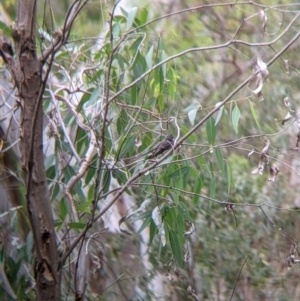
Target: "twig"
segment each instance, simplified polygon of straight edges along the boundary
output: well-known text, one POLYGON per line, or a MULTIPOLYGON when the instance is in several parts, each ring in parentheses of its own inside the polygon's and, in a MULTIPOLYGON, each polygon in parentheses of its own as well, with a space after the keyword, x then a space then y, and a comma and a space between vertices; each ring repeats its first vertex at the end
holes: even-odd
POLYGON ((81 160, 81 159, 76 150, 68 134, 61 116, 60 111, 55 100, 55 98, 54 94, 51 89, 48 89, 49 94, 50 92, 51 100, 56 110, 59 121, 61 126, 64 133, 64 135, 68 142, 70 147, 73 154, 79 163, 81 160))
POLYGON ((241 274, 243 268, 246 262, 249 257, 249 254, 245 259, 241 267, 236 279, 232 293, 230 298, 229 301, 231 301, 233 297, 233 295, 235 291, 238 280, 241 274))

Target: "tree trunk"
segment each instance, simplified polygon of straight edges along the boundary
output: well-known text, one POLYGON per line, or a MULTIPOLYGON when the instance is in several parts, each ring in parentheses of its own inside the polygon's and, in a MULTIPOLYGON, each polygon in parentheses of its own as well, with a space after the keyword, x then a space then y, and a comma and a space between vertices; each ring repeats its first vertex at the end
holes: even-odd
POLYGON ((18 95, 21 106, 21 146, 22 166, 24 173, 26 189, 26 195, 27 209, 34 240, 35 264, 34 268, 36 285, 37 300, 60 300, 60 285, 61 275, 60 258, 57 251, 56 241, 52 211, 44 165, 43 144, 43 122, 42 99, 44 88, 42 77, 42 65, 37 57, 35 43, 36 15, 36 0, 18 0, 16 22, 12 32, 14 41, 16 54, 15 59, 11 67, 16 86, 18 90, 18 95))

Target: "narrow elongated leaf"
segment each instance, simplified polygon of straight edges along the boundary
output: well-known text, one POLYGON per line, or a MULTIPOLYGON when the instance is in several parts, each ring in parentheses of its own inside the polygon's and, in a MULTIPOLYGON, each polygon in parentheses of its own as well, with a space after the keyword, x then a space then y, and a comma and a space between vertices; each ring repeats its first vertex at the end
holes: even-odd
POLYGON ((179 241, 181 246, 183 246, 184 238, 185 227, 184 216, 180 214, 177 214, 175 221, 176 222, 178 237, 179 241))
POLYGON ((141 10, 140 17, 139 19, 141 23, 140 25, 142 25, 146 23, 148 19, 148 8, 147 10, 144 6, 141 10))
POLYGON ((232 182, 232 174, 230 165, 227 163, 227 176, 228 190, 228 194, 230 193, 232 182))
POLYGON ((179 240, 178 235, 172 230, 170 230, 169 233, 169 238, 172 251, 174 257, 176 262, 181 269, 183 266, 183 256, 182 247, 179 240))
POLYGON ((113 178, 115 178, 120 185, 122 185, 126 183, 127 179, 126 175, 122 170, 114 169, 113 168, 112 173, 113 178))
MULTIPOLYGON (((124 130, 126 130, 126 125, 128 125, 128 116, 124 109, 121 109, 116 124, 117 125, 117 129, 118 135, 120 135, 124 134, 124 130)), ((135 93, 133 92, 132 92, 133 94, 135 93)), ((135 90, 134 88, 133 90, 135 90)))
POLYGON ((240 111, 237 105, 236 105, 232 111, 232 120, 233 128, 236 133, 238 133, 238 125, 240 117, 240 111))
POLYGON ((210 181, 209 194, 210 198, 214 198, 215 197, 216 187, 215 179, 213 176, 211 179, 210 177, 210 181))
MULTIPOLYGON (((166 55, 164 50, 162 50, 160 58, 160 61, 164 61, 166 59, 166 55)), ((162 66, 163 78, 167 77, 166 76, 166 64, 163 64, 162 66)))
POLYGON ((99 94, 101 90, 101 89, 100 85, 99 87, 96 87, 93 92, 88 102, 88 106, 90 106, 96 103, 96 102, 99 98, 99 94))
POLYGON ((121 6, 120 5, 120 9, 123 14, 126 18, 126 20, 128 16, 128 12, 121 6))
POLYGON ((84 229, 86 225, 85 223, 79 222, 70 222, 68 225, 71 229, 80 230, 80 229, 84 229))
POLYGON ((169 80, 168 85, 168 89, 169 97, 172 99, 170 100, 175 100, 176 90, 177 84, 177 80, 175 72, 171 67, 168 71, 168 80, 169 80))
MULTIPOLYGON (((199 194, 201 193, 202 185, 203 185, 200 175, 195 178, 194 189, 193 193, 199 194)), ((195 195, 194 194, 192 201, 193 205, 196 206, 198 205, 199 200, 199 196, 195 195)))
POLYGON ((160 114, 161 113, 163 113, 164 109, 164 95, 161 93, 160 93, 157 98, 157 102, 160 114))
POLYGON ((206 129, 209 146, 210 144, 211 146, 215 144, 216 130, 215 121, 213 117, 210 117, 206 122, 206 129))
MULTIPOLYGON (((195 143, 196 140, 194 134, 190 135, 186 141, 190 142, 191 143, 195 143)), ((187 132, 188 134, 189 129, 185 127, 182 125, 180 127, 181 132, 182 130, 182 132, 184 136, 187 132)))
POLYGON ((157 205, 152 212, 152 219, 158 229, 158 233, 161 240, 162 245, 165 246, 166 244, 166 238, 164 224, 162 219, 161 210, 157 205))
POLYGON ((137 12, 137 7, 133 7, 129 12, 128 14, 126 26, 126 31, 132 27, 134 20, 135 17, 137 12))
MULTIPOLYGON (((217 125, 219 121, 220 120, 223 113, 224 107, 223 105, 219 110, 217 114, 216 120, 215 121, 215 125, 217 125)), ((217 107, 219 106, 219 103, 218 103, 214 106, 217 107)))
POLYGON ((149 216, 145 219, 143 223, 137 232, 137 236, 138 235, 149 225, 152 220, 151 214, 149 214, 149 216))
POLYGON ((76 173, 74 169, 69 165, 67 165, 64 170, 64 177, 66 182, 70 180, 72 176, 74 176, 76 173))
POLYGON ((185 204, 185 203, 179 201, 178 203, 178 207, 177 207, 179 212, 184 218, 186 220, 190 222, 192 222, 193 221, 191 217, 188 209, 186 205, 185 204))
POLYGON ((223 157, 221 150, 218 148, 215 149, 215 153, 217 160, 220 173, 221 172, 223 176, 225 175, 225 171, 223 157))
POLYGON ((81 203, 76 206, 76 209, 78 213, 91 213, 91 208, 92 202, 90 201, 85 201, 81 203))
POLYGON ((78 196, 80 200, 85 201, 86 197, 85 194, 82 189, 82 180, 81 180, 75 184, 73 188, 74 191, 78 196))
POLYGON ((186 176, 189 172, 190 171, 190 167, 188 166, 185 166, 181 167, 176 170, 170 174, 169 173, 168 177, 173 178, 178 177, 182 177, 186 176))
POLYGON ((109 170, 105 170, 104 172, 103 185, 103 193, 107 193, 109 189, 110 185, 111 177, 111 172, 109 170))
POLYGON ((132 137, 128 137, 124 139, 122 144, 121 142, 121 148, 119 152, 119 157, 122 158, 123 158, 123 157, 131 148, 132 150, 135 144, 135 138, 133 135, 132 137))
POLYGON ((130 47, 130 50, 136 52, 138 51, 140 47, 143 40, 143 37, 139 36, 132 44, 130 47))
POLYGON ((56 176, 56 168, 53 164, 53 166, 51 166, 47 169, 46 174, 47 178, 49 181, 50 184, 52 179, 53 180, 56 176))
POLYGON ((152 216, 150 222, 149 237, 149 245, 151 245, 154 237, 157 232, 158 231, 154 222, 152 218, 152 216))
POLYGON ((193 124, 194 126, 196 116, 198 109, 194 109, 194 110, 189 111, 188 116, 192 126, 193 124))
POLYGON ((65 199, 61 199, 59 203, 59 217, 63 220, 64 220, 68 213, 68 207, 66 203, 65 199))
POLYGON ((153 65, 153 57, 152 59, 153 53, 153 46, 151 46, 148 52, 145 57, 148 68, 151 69, 153 65))
MULTIPOLYGON (((97 98, 99 96, 100 88, 101 87, 96 87, 98 88, 92 88, 87 90, 87 91, 88 92, 83 94, 81 99, 76 109, 78 113, 79 112, 82 112, 83 108, 84 105, 89 102, 93 103, 97 98), (92 95, 89 94, 92 93, 92 95)), ((102 74, 102 69, 101 72, 102 74)))
POLYGON ((201 104, 197 103, 193 103, 195 104, 192 104, 185 108, 185 109, 182 111, 187 113, 193 110, 197 109, 197 110, 202 107, 201 104))
POLYGON ((253 103, 249 100, 249 103, 252 116, 256 123, 259 128, 260 128, 260 125, 258 121, 256 113, 254 107, 253 103))
POLYGON ((88 138, 87 134, 82 128, 78 127, 77 126, 76 141, 75 145, 77 153, 81 156, 83 156, 85 151, 88 144, 88 138))
POLYGON ((85 180, 85 185, 89 184, 95 175, 97 166, 97 160, 98 156, 95 154, 92 159, 91 162, 92 162, 89 169, 88 170, 85 177, 84 182, 85 180))

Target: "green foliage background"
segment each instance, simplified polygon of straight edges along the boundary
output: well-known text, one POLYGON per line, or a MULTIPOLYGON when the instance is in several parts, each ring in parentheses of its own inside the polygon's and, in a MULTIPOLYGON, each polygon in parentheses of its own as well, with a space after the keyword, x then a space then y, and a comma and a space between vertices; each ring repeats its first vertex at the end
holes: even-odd
MULTIPOLYGON (((233 300, 297 300, 300 294, 298 286, 299 275, 297 266, 288 267, 286 259, 290 255, 290 247, 298 242, 299 215, 298 206, 299 191, 298 156, 294 149, 296 144, 299 74, 298 41, 273 64, 268 68, 270 75, 263 87, 264 101, 260 102, 247 86, 232 97, 222 110, 222 115, 217 113, 187 139, 182 146, 154 170, 138 178, 128 191, 136 202, 133 212, 148 198, 150 203, 142 211, 128 218, 127 225, 140 220, 140 227, 133 237, 108 235, 100 225, 95 226, 100 233, 104 245, 102 255, 112 271, 120 262, 129 240, 139 251, 139 234, 148 229, 147 254, 151 268, 138 278, 133 266, 122 266, 116 273, 133 276, 130 280, 119 283, 98 293, 99 300, 119 300, 115 288, 126 291, 134 282, 144 293, 133 295, 130 300, 155 300, 155 292, 148 291, 145 285, 159 274, 170 274, 173 281, 166 281, 164 295, 165 300, 185 300, 193 296, 187 289, 189 285, 201 300, 229 300, 233 292, 233 300), (274 183, 268 181, 267 168, 263 175, 252 175, 265 144, 265 135, 269 135, 271 146, 269 150, 270 161, 280 165, 280 172, 274 183), (292 119, 283 125, 275 119, 283 119, 289 109, 281 101, 289 96, 292 119), (161 225, 156 224, 152 214, 157 209, 161 225), (192 225, 195 231, 190 235, 184 235, 192 225), (253 148, 256 152, 249 160, 247 156, 253 148), (236 205, 226 210, 228 202, 236 205), (254 135, 252 139, 235 140, 254 135), (185 263, 184 255, 191 257, 185 263)), ((193 7, 195 1, 175 1, 177 5, 141 3, 137 6, 131 5, 119 10, 112 20, 112 36, 107 23, 113 3, 89 2, 75 23, 69 43, 56 54, 53 76, 58 80, 47 87, 54 91, 62 119, 69 132, 78 156, 84 157, 92 139, 85 127, 81 126, 62 99, 67 96, 73 104, 84 125, 92 129, 100 141, 102 124, 99 104, 108 94, 111 100, 108 111, 103 141, 105 145, 105 167, 98 173, 98 152, 94 153, 87 173, 74 187, 72 196, 80 218, 80 222, 67 224, 74 231, 84 228, 89 217, 91 205, 97 195, 100 208, 105 195, 110 192, 112 182, 123 185, 146 165, 145 160, 132 160, 136 154, 148 150, 167 133, 183 135, 248 77, 252 74, 253 59, 258 52, 266 63, 298 32, 299 21, 294 22, 287 32, 271 46, 258 45, 276 39, 291 21, 299 7, 285 0, 273 8, 267 0, 256 4, 214 5, 212 0, 206 8, 191 9, 172 16, 167 16, 145 26, 149 21, 167 14, 193 7), (152 70, 153 66, 187 49, 191 51, 152 70), (67 87, 80 93, 66 96, 59 86, 67 87), (268 18, 265 29, 259 16, 263 10, 268 18), (239 42, 226 45, 232 38, 249 43, 258 43, 250 46, 239 42), (224 43, 224 47, 210 48, 224 43), (96 186, 95 178, 99 180, 100 186, 96 186), (147 71, 147 76, 139 79, 147 71)), ((70 210, 63 192, 64 187, 79 168, 80 164, 71 160, 73 152, 60 125, 49 136, 48 146, 54 150, 45 160, 58 233, 62 229, 70 210), (68 164, 61 162, 61 155, 64 151, 69 157, 68 164)), ((33 295, 24 273, 20 273, 22 264, 30 265, 33 261, 31 251, 32 239, 29 233, 25 243, 17 246, 18 255, 8 254, 2 249, 1 257, 11 284, 22 301, 26 297, 18 288, 26 289, 33 295)), ((37 26, 44 31, 36 38, 42 49, 51 43, 46 36, 61 28, 64 16, 70 1, 38 5, 37 26)), ((45 91, 44 113, 50 121, 54 107, 50 92, 45 91)), ((13 2, 7 1, 3 4, 9 14, 13 17, 13 2)), ((71 281, 67 276, 64 280, 64 297, 69 297, 67 288, 71 281)), ((9 233, 18 228, 11 213, 11 224, 7 229, 9 233)), ((137 254, 137 262, 142 262, 146 254, 137 254)), ((92 299, 93 288, 88 288, 87 299, 92 299)), ((94 244, 91 248, 95 253, 99 245, 94 244)))

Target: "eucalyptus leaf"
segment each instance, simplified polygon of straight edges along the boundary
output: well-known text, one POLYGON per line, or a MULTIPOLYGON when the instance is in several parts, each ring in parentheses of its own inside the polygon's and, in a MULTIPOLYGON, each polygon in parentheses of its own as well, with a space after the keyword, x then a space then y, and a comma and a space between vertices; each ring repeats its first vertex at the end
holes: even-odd
POLYGON ((238 125, 240 117, 240 111, 237 105, 236 105, 232 111, 232 122, 233 128, 236 133, 238 133, 238 125))
POLYGON ((174 257, 176 262, 179 267, 179 268, 183 268, 183 258, 182 245, 181 245, 177 234, 172 230, 170 230, 169 233, 169 238, 172 251, 174 257))
POLYGON ((213 117, 210 117, 206 122, 206 129, 208 142, 210 146, 213 146, 215 144, 216 132, 216 128, 215 121, 213 117))

